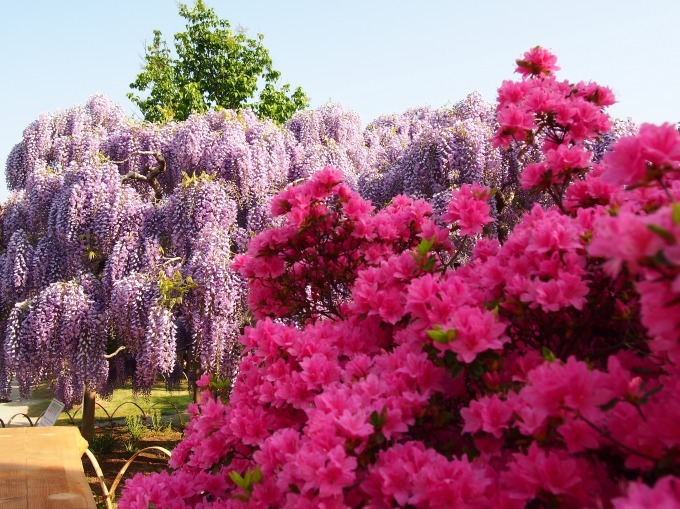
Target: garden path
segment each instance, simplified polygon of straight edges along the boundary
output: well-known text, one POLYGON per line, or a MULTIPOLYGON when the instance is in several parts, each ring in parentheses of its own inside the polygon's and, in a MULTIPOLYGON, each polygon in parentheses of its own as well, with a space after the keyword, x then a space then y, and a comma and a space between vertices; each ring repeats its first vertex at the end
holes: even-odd
MULTIPOLYGON (((21 413, 28 413, 29 407, 30 406, 44 400, 40 399, 20 399, 20 396, 18 387, 18 383, 15 378, 12 383, 11 397, 10 395, 11 402, 7 403, 0 403, 0 417, 6 426, 11 418, 15 415, 21 413)), ((18 416, 12 421, 11 426, 28 426, 29 422, 22 416, 18 416)))

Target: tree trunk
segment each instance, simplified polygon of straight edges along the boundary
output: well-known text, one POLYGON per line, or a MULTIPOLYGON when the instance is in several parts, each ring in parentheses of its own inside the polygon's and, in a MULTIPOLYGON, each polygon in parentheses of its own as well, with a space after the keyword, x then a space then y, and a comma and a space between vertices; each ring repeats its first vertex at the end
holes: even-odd
POLYGON ((91 445, 94 435, 94 423, 95 405, 96 393, 92 391, 86 386, 85 388, 83 402, 82 411, 81 434, 91 445))
POLYGON ((202 373, 199 366, 195 363, 192 372, 193 370, 193 403, 200 403, 200 393, 199 388, 196 382, 198 381, 202 373))

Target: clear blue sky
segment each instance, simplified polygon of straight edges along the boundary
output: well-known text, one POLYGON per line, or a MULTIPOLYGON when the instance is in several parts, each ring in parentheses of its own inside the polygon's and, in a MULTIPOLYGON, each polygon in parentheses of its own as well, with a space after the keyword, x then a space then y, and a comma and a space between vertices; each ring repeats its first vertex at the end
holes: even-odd
MULTIPOLYGON (((559 76, 573 80, 593 80, 613 88, 620 102, 609 111, 614 115, 648 122, 680 121, 680 33, 680 3, 676 0, 572 0, 565 2, 418 0, 345 0, 338 2, 283 0, 205 0, 224 18, 247 29, 249 35, 265 34, 264 41, 283 80, 306 89, 314 108, 332 99, 358 112, 365 124, 378 116, 424 105, 440 106, 460 100, 475 89, 491 102, 501 81, 513 77, 514 59, 536 44, 553 49, 562 68, 559 76)), ((13 145, 20 140, 23 129, 40 114, 81 104, 93 93, 102 93, 125 108, 132 115, 136 112, 125 96, 140 67, 145 46, 155 29, 161 30, 168 41, 185 25, 178 15, 176 0, 26 0, 2 2, 0 13, 0 158, 3 174, 0 199, 5 199, 4 162, 13 145)))

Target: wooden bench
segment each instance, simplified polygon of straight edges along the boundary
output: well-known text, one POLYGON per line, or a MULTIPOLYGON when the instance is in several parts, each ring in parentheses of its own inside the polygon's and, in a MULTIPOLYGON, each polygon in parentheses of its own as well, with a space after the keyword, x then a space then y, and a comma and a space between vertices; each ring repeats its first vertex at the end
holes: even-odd
POLYGON ((77 428, 69 426, 57 427, 21 427, 0 429, 0 508, 5 509, 96 509, 96 505, 82 467, 81 458, 88 446, 77 428))

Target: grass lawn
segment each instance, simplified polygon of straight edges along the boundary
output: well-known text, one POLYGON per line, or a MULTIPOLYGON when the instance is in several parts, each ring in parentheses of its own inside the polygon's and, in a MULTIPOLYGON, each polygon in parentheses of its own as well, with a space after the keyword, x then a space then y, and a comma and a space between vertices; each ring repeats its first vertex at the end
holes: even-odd
MULTIPOLYGON (((174 417, 177 421, 177 410, 181 413, 185 412, 188 405, 192 400, 192 395, 187 388, 186 381, 173 391, 167 391, 162 381, 157 383, 149 394, 135 396, 130 385, 126 385, 118 389, 107 399, 97 397, 97 405, 95 415, 95 420, 98 425, 108 424, 109 418, 106 412, 116 421, 124 420, 125 416, 136 415, 142 415, 141 407, 148 416, 153 409, 159 412, 162 416, 169 418, 174 417), (105 411, 99 405, 104 406, 105 411)), ((30 406, 28 414, 31 418, 40 416, 47 408, 53 396, 53 392, 46 386, 40 386, 33 389, 31 399, 45 399, 30 406)), ((80 425, 81 417, 81 411, 76 407, 70 411, 76 425, 80 425)), ((62 413, 57 421, 56 425, 66 425, 71 424, 70 419, 66 413, 62 413)), ((182 419, 186 420, 186 416, 182 415, 182 419)))

